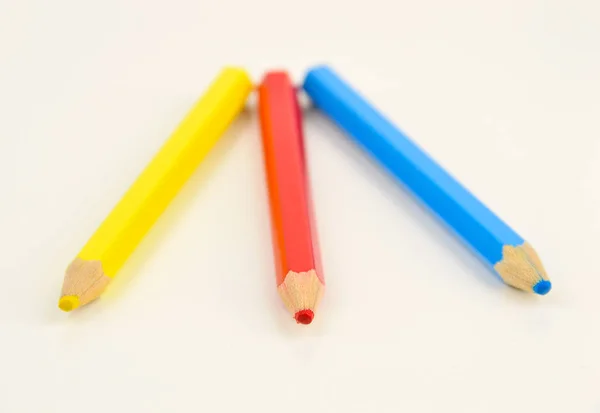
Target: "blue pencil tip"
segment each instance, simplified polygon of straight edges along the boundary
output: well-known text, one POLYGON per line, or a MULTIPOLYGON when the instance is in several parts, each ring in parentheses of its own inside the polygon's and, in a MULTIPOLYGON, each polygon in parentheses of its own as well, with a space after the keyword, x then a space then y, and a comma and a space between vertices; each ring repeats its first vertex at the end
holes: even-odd
POLYGON ((547 294, 551 289, 552 285, 550 281, 546 280, 542 280, 533 286, 533 290, 536 294, 543 295, 547 294))

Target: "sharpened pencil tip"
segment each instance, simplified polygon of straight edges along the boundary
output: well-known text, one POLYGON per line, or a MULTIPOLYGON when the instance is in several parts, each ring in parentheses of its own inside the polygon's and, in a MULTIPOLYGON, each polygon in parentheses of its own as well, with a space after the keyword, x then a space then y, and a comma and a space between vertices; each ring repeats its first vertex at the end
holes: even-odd
POLYGON ((314 313, 313 311, 309 309, 305 309, 297 312, 294 317, 296 320, 298 324, 302 324, 307 325, 311 323, 314 317, 314 313))
POLYGON ((66 312, 69 312, 79 307, 80 303, 79 297, 75 296, 64 296, 59 299, 58 307, 62 310, 66 312))
POLYGON ((533 286, 533 291, 537 294, 542 295, 546 295, 551 290, 552 286, 550 281, 546 280, 542 280, 538 282, 533 286))

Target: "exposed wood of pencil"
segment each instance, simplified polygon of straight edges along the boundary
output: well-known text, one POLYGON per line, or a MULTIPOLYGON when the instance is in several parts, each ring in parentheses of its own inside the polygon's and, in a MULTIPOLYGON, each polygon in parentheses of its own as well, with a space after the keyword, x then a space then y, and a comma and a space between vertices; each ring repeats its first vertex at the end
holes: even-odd
POLYGON ((100 296, 109 283, 111 278, 105 275, 102 269, 102 264, 99 260, 89 261, 76 258, 67 268, 64 282, 61 294, 60 308, 66 311, 70 311, 76 308, 87 304, 100 296))
POLYGON ((278 292, 286 307, 294 316, 298 323, 305 324, 309 324, 314 317, 314 313, 324 292, 324 286, 318 277, 315 270, 311 270, 306 272, 300 273, 289 271, 284 280, 278 287, 278 292))
POLYGON ((311 322, 324 290, 324 281, 321 267, 314 221, 304 153, 304 143, 300 112, 294 87, 286 72, 270 72, 265 77, 259 88, 259 109, 271 216, 278 291, 285 305, 298 323, 307 324, 311 322))
POLYGON ((204 95, 194 106, 178 127, 124 195, 79 253, 66 272, 59 307, 66 312, 93 301, 100 296, 110 281, 117 273, 198 166, 243 107, 253 85, 244 70, 237 68, 225 68, 214 81, 204 95))
POLYGON ((528 291, 532 289, 538 289, 537 293, 543 293, 542 288, 549 289, 549 279, 538 255, 528 242, 526 242, 519 246, 504 245, 502 253, 503 253, 502 260, 497 263, 494 267, 505 283, 519 289, 528 291))

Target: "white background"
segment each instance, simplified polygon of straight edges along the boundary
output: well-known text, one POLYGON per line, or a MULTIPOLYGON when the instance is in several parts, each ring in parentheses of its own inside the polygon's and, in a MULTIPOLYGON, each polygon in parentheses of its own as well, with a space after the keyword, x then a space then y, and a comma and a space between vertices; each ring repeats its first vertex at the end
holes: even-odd
POLYGON ((600 4, 596 1, 371 0, 366 2, 311 0, 292 2, 270 0, 166 1, 0 0, 0 281, 0 413, 104 412, 376 412, 600 412, 600 275, 598 267, 600 220, 600 4), (327 288, 314 324, 298 327, 284 309, 276 293, 262 155, 256 113, 249 109, 229 130, 132 257, 100 301, 68 315, 56 308, 65 268, 220 69, 230 63, 246 67, 256 81, 270 68, 287 68, 299 83, 307 67, 328 62, 537 249, 555 286, 549 296, 537 297, 514 291, 499 281, 324 117, 311 111, 305 118, 305 133, 327 288))

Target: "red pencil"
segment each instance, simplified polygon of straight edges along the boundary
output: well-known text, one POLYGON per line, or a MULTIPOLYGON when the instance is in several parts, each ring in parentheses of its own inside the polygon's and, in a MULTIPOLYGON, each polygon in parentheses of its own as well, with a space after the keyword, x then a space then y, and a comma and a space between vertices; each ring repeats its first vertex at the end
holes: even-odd
POLYGON ((259 88, 259 110, 272 224, 274 250, 278 291, 284 303, 299 324, 310 324, 314 317, 314 313, 324 291, 324 281, 321 269, 316 230, 313 219, 312 206, 304 150, 304 141, 301 116, 294 86, 286 72, 268 72, 259 88))

